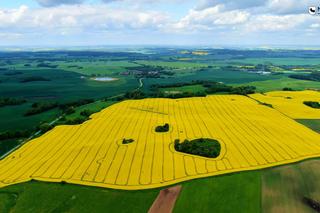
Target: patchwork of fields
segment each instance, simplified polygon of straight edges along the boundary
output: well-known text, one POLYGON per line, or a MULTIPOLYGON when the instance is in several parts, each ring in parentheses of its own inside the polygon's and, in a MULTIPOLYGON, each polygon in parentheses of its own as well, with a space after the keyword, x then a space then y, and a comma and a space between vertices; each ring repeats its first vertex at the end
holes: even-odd
POLYGON ((190 179, 247 170, 252 170, 290 163, 309 158, 320 156, 320 135, 298 123, 274 109, 260 104, 251 98, 235 95, 218 95, 198 98, 172 99, 150 99, 125 101, 111 106, 99 113, 93 115, 91 120, 83 124, 74 126, 59 126, 41 137, 29 142, 0 162, 0 187, 34 179, 52 182, 65 182, 104 187, 131 190, 152 188, 164 186, 190 179), (202 137, 216 139, 220 141, 222 148, 220 156, 215 159, 204 158, 176 152, 172 146, 175 139, 193 139, 202 137), (170 123, 170 131, 166 133, 155 133, 155 127, 165 123, 170 123), (133 143, 122 145, 122 139, 134 139, 133 143))

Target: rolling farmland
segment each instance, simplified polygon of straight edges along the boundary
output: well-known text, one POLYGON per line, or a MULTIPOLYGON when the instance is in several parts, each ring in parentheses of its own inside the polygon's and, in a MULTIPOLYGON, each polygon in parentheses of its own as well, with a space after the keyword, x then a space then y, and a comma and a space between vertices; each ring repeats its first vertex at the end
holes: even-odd
MULTIPOLYGON (((0 183, 1 187, 34 179, 52 182, 65 182, 119 189, 133 190, 160 187, 191 179, 248 170, 252 170, 290 163, 313 157, 320 157, 319 134, 303 126, 276 110, 260 104, 254 100, 244 96, 232 95, 218 95, 198 98, 172 99, 150 99, 123 101, 93 115, 91 120, 77 126, 60 126, 40 137, 31 141, 4 159, 0 161, 0 183), (221 152, 218 158, 212 159, 176 152, 173 147, 174 140, 194 139, 197 138, 212 138, 218 140, 221 144, 221 152), (163 133, 155 133, 154 128, 165 123, 171 124, 169 132, 163 133), (132 138, 134 142, 126 145, 122 144, 123 138, 132 138)), ((292 93, 299 97, 299 93, 292 93)))

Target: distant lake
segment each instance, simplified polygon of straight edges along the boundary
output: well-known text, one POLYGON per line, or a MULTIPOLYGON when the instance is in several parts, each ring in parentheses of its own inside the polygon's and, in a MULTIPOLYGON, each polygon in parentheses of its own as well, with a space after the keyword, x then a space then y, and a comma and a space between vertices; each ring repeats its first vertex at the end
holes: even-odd
POLYGON ((92 80, 104 82, 108 82, 118 80, 117 78, 107 77, 94 77, 96 78, 91 78, 92 80))

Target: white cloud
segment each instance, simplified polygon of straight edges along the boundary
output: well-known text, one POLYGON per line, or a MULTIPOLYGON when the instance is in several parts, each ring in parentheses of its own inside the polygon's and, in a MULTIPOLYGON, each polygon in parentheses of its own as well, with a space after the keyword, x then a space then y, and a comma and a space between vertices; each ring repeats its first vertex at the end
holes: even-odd
POLYGON ((15 10, 0 10, 0 27, 7 27, 7 30, 14 30, 33 29, 37 31, 40 31, 52 29, 58 30, 61 28, 80 28, 84 30, 88 30, 93 29, 98 30, 130 30, 146 28, 156 28, 167 19, 167 15, 159 12, 151 11, 143 11, 119 9, 112 9, 106 6, 80 5, 72 5, 66 6, 32 9, 28 9, 27 7, 23 6, 15 10))
POLYGON ((13 40, 23 38, 23 34, 17 33, 1 33, 0 31, 0 38, 2 39, 9 40, 13 40))
POLYGON ((318 23, 314 23, 310 25, 310 28, 320 28, 320 24, 318 23))
POLYGON ((268 0, 268 1, 266 4, 264 10, 265 8, 266 12, 272 13, 283 14, 303 14, 301 13, 307 14, 309 6, 315 6, 319 5, 319 1, 315 0, 268 0))
POLYGON ((211 30, 217 28, 221 26, 227 26, 240 24, 244 23, 249 19, 250 15, 248 12, 239 10, 226 11, 224 12, 224 5, 216 5, 218 6, 208 8, 201 10, 190 10, 188 14, 177 22, 172 24, 171 27, 175 30, 187 30, 191 29, 196 30, 196 29, 201 30, 211 30))
POLYGON ((28 7, 23 5, 24 6, 20 6, 18 9, 4 10, 0 10, 0 27, 3 26, 10 25, 15 23, 21 21, 23 16, 28 12, 28 7))
POLYGON ((64 5, 79 4, 84 2, 86 0, 36 0, 40 5, 46 7, 50 7, 60 5, 64 5))
POLYGON ((227 11, 239 9, 244 9, 251 13, 260 14, 303 14, 301 13, 307 14, 309 6, 315 6, 319 5, 319 0, 240 0, 201 0, 196 9, 201 10, 219 5, 224 5, 226 10, 227 11))
POLYGON ((249 31, 259 31, 263 32, 268 31, 283 31, 293 29, 302 24, 308 19, 309 15, 297 14, 299 15, 282 15, 284 16, 276 15, 261 15, 253 17, 251 20, 246 23, 245 29, 249 31))

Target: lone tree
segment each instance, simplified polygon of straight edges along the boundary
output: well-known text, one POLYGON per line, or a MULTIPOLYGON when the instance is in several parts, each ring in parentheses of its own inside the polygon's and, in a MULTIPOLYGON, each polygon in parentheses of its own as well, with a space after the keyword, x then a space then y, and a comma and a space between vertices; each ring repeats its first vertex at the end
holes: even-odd
POLYGON ((125 137, 122 141, 122 144, 129 144, 135 141, 132 139, 125 139, 125 137))
POLYGON ((167 123, 162 126, 157 126, 155 130, 157 132, 168 132, 169 130, 169 124, 167 123))

